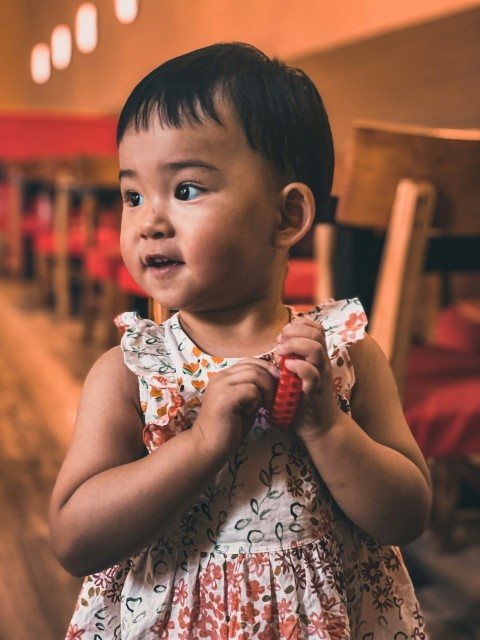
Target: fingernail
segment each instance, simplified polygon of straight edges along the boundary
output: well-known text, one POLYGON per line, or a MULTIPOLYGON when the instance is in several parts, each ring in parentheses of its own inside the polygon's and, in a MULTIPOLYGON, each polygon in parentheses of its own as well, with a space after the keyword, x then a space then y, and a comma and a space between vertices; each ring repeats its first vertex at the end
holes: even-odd
POLYGON ((284 364, 288 370, 291 366, 295 361, 294 359, 288 359, 288 358, 284 360, 284 364))

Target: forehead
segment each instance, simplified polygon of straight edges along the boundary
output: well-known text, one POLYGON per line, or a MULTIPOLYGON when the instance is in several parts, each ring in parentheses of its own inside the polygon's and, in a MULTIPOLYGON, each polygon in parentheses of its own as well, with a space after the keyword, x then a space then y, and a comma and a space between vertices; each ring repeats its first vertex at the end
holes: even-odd
POLYGON ((266 158, 250 146, 242 125, 233 107, 225 103, 219 103, 217 110, 220 123, 207 116, 202 116, 198 122, 187 117, 181 122, 181 126, 177 127, 162 122, 156 112, 151 118, 146 129, 136 130, 133 125, 127 128, 119 146, 120 172, 131 170, 138 173, 162 170, 169 166, 205 163, 214 166, 220 174, 229 175, 232 180, 245 179, 248 172, 250 180, 254 174, 265 183, 275 187, 278 182, 278 176, 266 158))

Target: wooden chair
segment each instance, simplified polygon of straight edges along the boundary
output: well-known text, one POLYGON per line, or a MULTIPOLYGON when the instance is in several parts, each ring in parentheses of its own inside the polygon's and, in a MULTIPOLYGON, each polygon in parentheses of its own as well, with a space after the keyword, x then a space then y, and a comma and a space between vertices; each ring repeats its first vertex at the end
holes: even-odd
POLYGON ((56 172, 54 180, 54 206, 52 227, 39 244, 36 253, 36 270, 41 296, 44 302, 52 296, 56 314, 61 318, 66 317, 72 312, 72 290, 75 285, 80 291, 85 286, 82 269, 85 253, 95 240, 95 236, 99 223, 99 209, 98 194, 100 190, 118 191, 118 160, 113 157, 90 157, 82 156, 75 159, 66 171, 64 167, 56 172))
POLYGON ((3 268, 4 272, 13 277, 31 277, 32 265, 34 249, 38 234, 49 227, 53 219, 53 185, 56 173, 61 169, 68 167, 68 161, 54 158, 44 158, 10 162, 6 163, 4 176, 7 216, 4 241, 4 253, 3 268))
POLYGON ((119 242, 122 206, 118 175, 118 158, 107 158, 91 157, 83 160, 82 172, 83 182, 88 185, 89 200, 87 200, 87 230, 82 269, 82 284, 81 315, 83 326, 83 337, 86 342, 96 337, 100 343, 107 345, 112 342, 113 331, 111 327, 116 310, 115 303, 113 281, 118 266, 121 262, 119 242), (97 327, 97 336, 93 335, 97 327))
POLYGON ((341 226, 370 231, 384 241, 377 277, 372 277, 372 301, 369 331, 378 341, 390 361, 404 405, 407 419, 426 457, 430 460, 434 485, 434 502, 431 521, 431 528, 441 547, 447 549, 453 546, 452 534, 461 482, 479 483, 479 469, 475 462, 480 453, 480 439, 477 426, 480 419, 479 393, 471 393, 467 399, 459 391, 459 387, 480 389, 480 360, 449 350, 432 346, 433 330, 440 305, 448 301, 448 275, 457 269, 480 270, 480 219, 478 208, 480 197, 480 131, 442 130, 372 122, 358 122, 353 129, 344 178, 343 194, 340 199, 333 236, 341 226), (429 308, 423 308, 423 317, 418 315, 419 301, 418 293, 425 268, 443 273, 444 297, 429 308), (412 346, 412 337, 423 334, 418 328, 419 321, 423 322, 424 346, 412 346), (472 404, 468 418, 461 422, 466 399, 472 404))

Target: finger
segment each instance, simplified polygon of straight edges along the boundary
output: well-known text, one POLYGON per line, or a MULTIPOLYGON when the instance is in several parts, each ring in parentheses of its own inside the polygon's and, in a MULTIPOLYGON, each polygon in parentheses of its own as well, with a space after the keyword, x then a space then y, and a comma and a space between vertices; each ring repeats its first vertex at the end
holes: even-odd
POLYGON ((263 400, 263 405, 267 408, 271 406, 277 386, 277 382, 280 375, 279 368, 269 362, 264 364, 269 366, 263 366, 256 361, 245 363, 239 363, 231 368, 228 383, 231 386, 236 386, 247 385, 251 383, 255 384, 261 392, 263 400))
POLYGON ((252 381, 243 381, 245 382, 235 384, 231 386, 229 391, 231 395, 233 412, 240 414, 250 415, 259 410, 261 406, 264 406, 264 395, 260 386, 252 381))
POLYGON ((303 326, 314 328, 320 328, 323 332, 323 326, 321 323, 314 320, 308 316, 297 316, 289 323, 285 325, 284 329, 303 326))
POLYGON ((267 379, 261 376, 259 376, 254 379, 236 379, 229 387, 229 391, 236 400, 237 411, 249 414, 257 411, 261 406, 269 411, 273 404, 276 386, 272 384, 272 378, 267 379))
POLYGON ((270 361, 260 358, 255 358, 246 358, 241 360, 228 369, 229 372, 234 374, 241 369, 249 370, 253 367, 254 368, 258 368, 266 371, 275 378, 279 378, 279 373, 278 368, 275 364, 270 361))
POLYGON ((316 366, 319 366, 329 360, 328 353, 325 344, 317 340, 313 340, 309 338, 299 337, 290 337, 276 347, 276 352, 278 356, 286 356, 290 354, 294 354, 301 357, 306 361, 316 366))
POLYGON ((298 359, 289 359, 287 358, 284 363, 285 367, 290 371, 296 374, 302 381, 302 390, 305 394, 320 393, 326 391, 333 393, 332 388, 331 376, 323 377, 317 367, 307 361, 298 359))
POLYGON ((325 341, 325 332, 322 325, 310 320, 308 322, 300 320, 292 322, 293 323, 285 326, 277 337, 277 342, 280 344, 292 336, 300 336, 323 342, 325 341))

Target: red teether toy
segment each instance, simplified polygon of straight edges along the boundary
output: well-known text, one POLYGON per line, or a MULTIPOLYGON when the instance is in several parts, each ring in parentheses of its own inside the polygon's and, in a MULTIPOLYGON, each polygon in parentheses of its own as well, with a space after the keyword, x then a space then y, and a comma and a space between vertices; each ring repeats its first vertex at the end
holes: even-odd
POLYGON ((291 423, 294 417, 301 394, 302 385, 302 381, 297 375, 286 368, 284 363, 286 359, 301 359, 300 356, 292 354, 281 358, 280 366, 281 372, 276 394, 271 415, 271 422, 272 426, 283 428, 287 428, 291 423))

